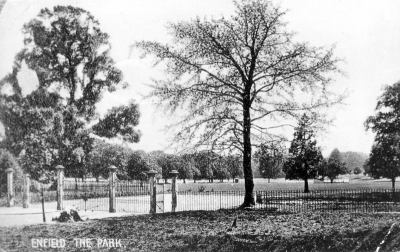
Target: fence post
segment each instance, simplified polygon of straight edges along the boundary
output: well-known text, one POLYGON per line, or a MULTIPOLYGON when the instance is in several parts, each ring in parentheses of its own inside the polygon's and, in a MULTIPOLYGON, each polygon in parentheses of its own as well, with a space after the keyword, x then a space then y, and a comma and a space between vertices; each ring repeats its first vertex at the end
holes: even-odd
POLYGON ((63 208, 63 172, 64 168, 62 165, 58 165, 56 166, 57 172, 57 210, 62 210, 63 208))
POLYGON ((172 207, 171 211, 174 212, 176 211, 177 203, 177 196, 178 188, 177 181, 177 177, 179 173, 177 170, 173 170, 169 173, 172 175, 172 207))
POLYGON ((24 178, 23 193, 23 208, 29 208, 30 198, 30 175, 28 174, 24 174, 24 178))
POLYGON ((116 211, 116 192, 115 188, 116 174, 117 167, 112 165, 109 168, 110 172, 109 177, 109 212, 111 213, 115 213, 116 211))
POLYGON ((155 175, 158 173, 154 170, 151 170, 147 172, 147 173, 149 177, 149 183, 150 201, 150 214, 155 214, 156 212, 156 192, 155 188, 156 186, 155 179, 155 175))
POLYGON ((14 204, 14 198, 13 181, 13 174, 14 170, 11 168, 9 168, 4 171, 7 173, 7 205, 8 207, 12 207, 14 204))

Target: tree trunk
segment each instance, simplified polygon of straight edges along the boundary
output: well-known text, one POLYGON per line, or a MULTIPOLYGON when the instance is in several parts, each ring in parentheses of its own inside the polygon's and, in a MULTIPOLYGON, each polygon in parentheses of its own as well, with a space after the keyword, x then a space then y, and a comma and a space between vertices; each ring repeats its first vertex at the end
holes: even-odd
POLYGON ((393 178, 391 179, 392 183, 392 189, 394 192, 395 188, 395 182, 396 178, 393 178))
POLYGON ((330 179, 331 183, 333 183, 333 180, 335 179, 330 179))
POLYGON ((186 184, 186 179, 184 177, 183 182, 184 183, 186 184))
POLYGON ((167 178, 164 178, 164 183, 167 184, 167 178))
POLYGON ((243 167, 245 183, 245 194, 244 201, 241 207, 248 207, 256 204, 255 203, 253 192, 254 186, 252 170, 251 165, 251 154, 252 149, 251 146, 250 131, 251 127, 250 114, 250 101, 249 97, 245 97, 243 105, 243 144, 243 167))
POLYGON ((270 183, 270 178, 268 178, 268 183, 270 183))
POLYGON ((309 189, 307 176, 304 180, 305 184, 303 185, 305 185, 304 189, 304 193, 309 193, 309 189))

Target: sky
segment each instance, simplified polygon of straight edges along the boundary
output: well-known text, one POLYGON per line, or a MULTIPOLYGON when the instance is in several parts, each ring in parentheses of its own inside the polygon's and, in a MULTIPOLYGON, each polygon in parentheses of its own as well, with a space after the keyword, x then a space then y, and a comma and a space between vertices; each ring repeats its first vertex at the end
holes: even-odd
MULTIPOLYGON (((335 147, 342 151, 353 151, 369 153, 373 142, 374 133, 365 131, 363 124, 367 117, 373 115, 377 99, 382 92, 382 85, 391 85, 400 80, 400 14, 400 1, 394 0, 377 1, 367 0, 279 0, 272 1, 288 11, 284 19, 288 22, 287 29, 297 33, 296 40, 308 42, 312 46, 336 46, 335 56, 344 60, 339 66, 347 76, 338 76, 332 84, 332 88, 339 93, 347 92, 346 105, 330 109, 330 113, 335 116, 334 125, 329 127, 325 133, 317 139, 326 157, 335 147)), ((35 17, 43 7, 51 8, 56 5, 70 5, 82 8, 90 12, 100 23, 101 30, 109 34, 112 47, 111 56, 124 74, 124 81, 129 82, 129 88, 105 95, 97 108, 101 116, 113 106, 125 104, 131 99, 135 99, 139 104, 141 113, 139 128, 144 133, 140 143, 130 145, 131 148, 148 151, 164 149, 168 144, 169 136, 163 130, 169 119, 154 107, 152 100, 141 98, 150 90, 145 84, 150 84, 152 78, 162 78, 163 74, 159 69, 153 67, 150 59, 139 59, 137 51, 130 51, 130 46, 137 41, 148 40, 167 42, 171 39, 165 26, 169 22, 175 22, 199 17, 228 17, 235 12, 233 2, 229 0, 118 0, 112 1, 95 0, 8 0, 1 11, 0 18, 0 79, 11 71, 14 57, 23 47, 23 35, 21 31, 22 25, 35 17)), ((23 89, 23 93, 27 94, 37 87, 37 79, 33 72, 24 67, 19 79, 23 89)))

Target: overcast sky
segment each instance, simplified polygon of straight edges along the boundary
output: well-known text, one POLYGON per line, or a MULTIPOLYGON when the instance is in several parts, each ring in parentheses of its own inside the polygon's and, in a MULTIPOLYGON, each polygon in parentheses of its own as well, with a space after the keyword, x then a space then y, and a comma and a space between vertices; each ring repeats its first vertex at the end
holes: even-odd
MULTIPOLYGON (((336 117, 335 126, 330 127, 327 133, 319 137, 319 143, 323 149, 324 156, 328 154, 336 147, 341 151, 356 151, 369 153, 373 140, 373 134, 364 130, 363 123, 369 115, 373 115, 377 97, 381 94, 383 85, 391 85, 400 79, 400 1, 394 0, 377 1, 367 0, 283 0, 274 2, 281 5, 283 9, 289 9, 285 19, 288 23, 288 29, 298 32, 296 39, 309 42, 312 46, 329 46, 336 43, 336 56, 345 60, 341 67, 347 74, 346 78, 339 76, 333 84, 334 88, 340 92, 348 91, 349 95, 344 107, 331 109, 336 117)), ((8 0, 0 14, 0 79, 10 72, 15 54, 23 48, 23 36, 21 32, 22 25, 37 15, 42 8, 57 5, 70 5, 80 7, 90 12, 99 20, 101 29, 110 35, 110 41, 112 46, 111 57, 117 62, 117 66, 124 72, 125 79, 130 85, 128 89, 105 95, 98 109, 101 114, 113 106, 123 104, 133 98, 139 102, 142 115, 139 128, 144 133, 140 143, 131 145, 132 149, 142 149, 146 151, 162 149, 167 143, 167 137, 162 130, 168 119, 154 109, 150 100, 143 101, 140 95, 149 91, 144 85, 152 78, 162 78, 162 73, 153 67, 148 60, 139 59, 135 53, 130 54, 129 46, 139 40, 153 40, 167 42, 170 38, 165 27, 165 23, 183 20, 188 20, 197 16, 229 16, 235 11, 231 0, 226 0, 116 0, 112 1, 100 0, 73 0, 69 1, 47 0, 8 0)), ((36 88, 37 81, 34 73, 24 70, 19 78, 25 95, 36 88)))

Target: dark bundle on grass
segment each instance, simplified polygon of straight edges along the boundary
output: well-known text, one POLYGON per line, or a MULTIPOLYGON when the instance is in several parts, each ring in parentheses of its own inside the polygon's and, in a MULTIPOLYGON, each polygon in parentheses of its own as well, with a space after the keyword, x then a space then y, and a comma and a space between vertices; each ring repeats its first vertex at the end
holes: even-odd
POLYGON ((72 222, 83 221, 80 216, 78 212, 75 210, 71 209, 69 212, 69 213, 66 211, 61 212, 60 216, 52 219, 53 221, 62 222, 72 222))

